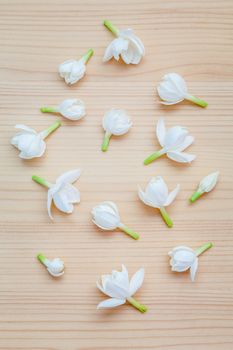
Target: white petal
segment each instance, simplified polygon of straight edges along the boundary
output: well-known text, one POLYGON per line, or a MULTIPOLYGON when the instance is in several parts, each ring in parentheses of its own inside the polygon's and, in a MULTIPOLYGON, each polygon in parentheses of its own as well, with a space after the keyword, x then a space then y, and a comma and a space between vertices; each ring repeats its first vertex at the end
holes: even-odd
POLYGON ((165 123, 163 118, 159 118, 158 123, 157 121, 156 134, 159 142, 162 147, 164 146, 164 139, 166 134, 166 130, 165 123))
POLYGON ((47 208, 49 217, 53 220, 53 218, 51 212, 51 208, 53 196, 53 192, 52 189, 49 189, 47 195, 47 208))
POLYGON ((160 101, 161 104, 166 105, 174 105, 179 103, 183 101, 185 99, 183 98, 181 99, 177 99, 176 101, 172 102, 160 101))
POLYGON ((112 299, 107 299, 103 301, 98 304, 97 309, 104 308, 112 308, 122 305, 127 301, 124 299, 120 300, 122 299, 110 298, 112 299))
POLYGON ((168 194, 168 189, 166 184, 161 176, 157 176, 157 177, 151 179, 151 180, 147 186, 145 192, 146 196, 150 202, 154 203, 155 206, 159 205, 159 207, 163 206, 166 201, 168 194))
POLYGON ((153 202, 149 200, 145 193, 143 192, 141 188, 139 188, 138 191, 138 195, 141 200, 144 204, 155 208, 159 208, 160 206, 158 202, 155 202, 155 199, 153 202))
POLYGON ((58 209, 63 212, 69 214, 73 212, 73 204, 68 202, 67 197, 65 193, 61 191, 55 193, 53 197, 54 204, 57 208, 58 209))
POLYGON ((175 150, 181 145, 182 145, 185 140, 187 135, 188 135, 188 131, 184 128, 180 126, 177 126, 170 128, 166 133, 164 140, 164 146, 165 146, 167 150, 175 150))
POLYGON ((140 288, 143 282, 144 278, 144 270, 145 269, 141 268, 133 275, 130 281, 130 286, 129 288, 130 296, 134 295, 136 291, 140 288))
POLYGON ((37 133, 35 130, 25 125, 21 124, 18 124, 14 126, 16 127, 14 128, 24 130, 25 132, 32 133, 36 135, 37 133))
POLYGON ((81 170, 79 169, 74 169, 76 170, 72 170, 67 172, 63 174, 57 178, 56 183, 66 182, 73 183, 79 178, 81 174, 81 170))
POLYGON ((196 273, 197 272, 198 264, 198 258, 196 258, 196 259, 192 265, 190 269, 190 277, 192 281, 193 282, 194 282, 196 273))
POLYGON ((106 294, 114 298, 123 299, 125 299, 126 298, 128 294, 128 290, 126 290, 124 286, 120 286, 111 281, 107 280, 105 284, 105 288, 104 289, 106 294))
POLYGON ((189 163, 193 161, 196 157, 195 155, 190 154, 182 152, 176 151, 171 151, 167 152, 168 159, 169 158, 175 161, 182 163, 189 163))
POLYGON ((78 189, 72 185, 68 183, 66 183, 65 186, 62 191, 65 192, 65 196, 66 196, 68 202, 73 203, 79 203, 80 201, 80 193, 78 189))
POLYGON ((174 190, 169 193, 165 203, 164 204, 165 207, 170 205, 173 202, 177 195, 180 189, 180 185, 177 185, 174 190))
POLYGON ((189 135, 187 136, 186 137, 183 143, 176 148, 176 151, 180 151, 181 152, 190 146, 194 141, 194 137, 189 135))

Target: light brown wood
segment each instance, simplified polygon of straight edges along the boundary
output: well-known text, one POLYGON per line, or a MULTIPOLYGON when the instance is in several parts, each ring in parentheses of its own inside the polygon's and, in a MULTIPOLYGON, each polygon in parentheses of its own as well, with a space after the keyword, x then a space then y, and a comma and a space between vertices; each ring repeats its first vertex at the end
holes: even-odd
POLYGON ((156 350, 229 350, 233 348, 232 282, 233 264, 232 243, 232 189, 232 128, 233 87, 232 52, 232 1, 204 1, 72 0, 28 1, 0 0, 0 30, 1 157, 0 209, 1 215, 0 258, 0 350, 156 350), (77 97, 86 101, 87 115, 82 121, 72 123, 63 119, 63 126, 48 138, 46 155, 39 160, 25 161, 18 158, 18 151, 10 145, 15 123, 24 123, 41 131, 58 117, 40 113, 39 108, 43 105, 55 105, 67 97, 77 97), (150 308, 143 316, 128 304, 108 312, 96 310, 96 304, 105 298, 96 288, 95 283, 99 275, 121 267, 121 263, 125 264, 131 274, 143 265, 146 271, 145 282, 136 297, 150 308), (146 167, 142 164, 144 158, 159 147, 155 135, 155 124, 159 116, 165 117, 168 126, 185 125, 195 137, 195 143, 189 150, 198 156, 191 166, 177 165, 165 157, 146 167), (31 181, 31 175, 38 174, 53 182, 59 174, 79 166, 83 171, 77 186, 81 192, 81 202, 72 215, 63 215, 55 209, 55 223, 50 222, 46 210, 46 190, 31 181), (141 64, 135 67, 115 63, 102 63, 103 51, 113 36, 102 26, 102 20, 107 18, 120 28, 132 27, 145 44, 146 56, 141 64), (166 227, 157 211, 144 206, 137 198, 137 185, 145 185, 151 177, 161 174, 171 189, 178 183, 182 185, 176 202, 168 210, 174 222, 174 228, 170 229, 166 227), (163 74, 174 71, 184 76, 192 93, 208 101, 209 105, 206 110, 187 102, 172 107, 162 107, 154 90, 163 74), (102 233, 91 222, 90 209, 102 200, 114 200, 118 205, 124 222, 141 234, 140 241, 134 241, 119 232, 102 233), (174 246, 184 244, 195 248, 208 241, 212 241, 215 247, 200 257, 196 282, 191 284, 188 274, 175 274, 170 271, 167 253, 174 246), (133 119, 134 126, 127 135, 111 140, 109 151, 104 155, 100 150, 103 134, 101 123, 104 112, 111 107, 125 108, 133 119), (66 59, 80 57, 91 46, 96 52, 89 62, 85 78, 73 87, 67 87, 57 74, 57 66, 66 59), (222 174, 215 190, 190 206, 187 200, 202 177, 218 169, 222 174), (60 280, 53 280, 35 258, 39 251, 51 258, 62 257, 66 264, 66 273, 60 280))

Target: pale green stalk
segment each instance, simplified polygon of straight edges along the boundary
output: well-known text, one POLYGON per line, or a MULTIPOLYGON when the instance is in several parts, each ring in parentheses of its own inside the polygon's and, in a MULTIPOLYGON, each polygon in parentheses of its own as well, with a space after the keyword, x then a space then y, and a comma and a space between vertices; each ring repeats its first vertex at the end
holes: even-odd
POLYGON ((45 107, 41 107, 40 110, 41 112, 46 113, 56 113, 57 112, 57 108, 48 106, 43 106, 45 107))
POLYGON ((42 254, 38 254, 37 257, 38 261, 39 261, 44 265, 46 266, 47 258, 42 254))
POLYGON ((61 126, 61 121, 56 121, 56 122, 46 129, 40 133, 43 139, 44 139, 50 134, 56 130, 57 128, 61 126))
POLYGON ((36 175, 33 175, 32 178, 32 180, 43 186, 47 188, 50 188, 52 184, 48 182, 44 179, 36 175))
POLYGON ((166 211, 164 207, 160 207, 159 209, 161 214, 163 218, 163 219, 169 228, 171 228, 173 225, 173 223, 171 219, 166 211))
POLYGON ((103 152, 106 152, 108 149, 109 144, 111 136, 113 135, 111 134, 107 132, 106 132, 104 136, 104 138, 101 148, 103 152))
POLYGON ((131 237, 136 240, 139 239, 140 236, 138 236, 140 235, 128 227, 121 223, 118 225, 118 229, 119 228, 125 233, 131 237))
POLYGON ((196 97, 189 94, 188 93, 185 97, 185 99, 190 101, 202 107, 203 108, 207 107, 208 105, 208 103, 203 100, 200 99, 196 97))
POLYGON ((141 305, 138 301, 131 297, 128 297, 127 300, 128 302, 142 313, 144 313, 148 310, 146 306, 142 304, 141 305))
POLYGON ((210 242, 209 242, 205 244, 195 250, 197 256, 201 255, 201 254, 212 247, 213 247, 213 244, 210 242))
POLYGON ((94 53, 94 51, 91 47, 87 52, 82 58, 83 62, 85 63, 89 62, 88 61, 94 53))
POLYGON ((119 29, 113 25, 110 21, 106 20, 104 20, 103 23, 107 29, 108 29, 116 36, 118 36, 119 32, 119 29))
POLYGON ((202 196, 203 192, 197 191, 193 193, 189 200, 190 200, 191 203, 195 202, 196 200, 202 196))
POLYGON ((144 160, 144 164, 147 165, 149 164, 160 157, 164 154, 162 150, 158 151, 157 151, 153 153, 148 157, 144 160))

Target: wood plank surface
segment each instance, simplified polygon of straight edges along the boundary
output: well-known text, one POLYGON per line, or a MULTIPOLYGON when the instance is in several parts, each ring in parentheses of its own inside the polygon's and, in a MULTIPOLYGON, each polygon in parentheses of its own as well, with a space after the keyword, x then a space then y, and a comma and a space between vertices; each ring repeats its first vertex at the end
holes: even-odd
POLYGON ((185 0, 98 0, 0 0, 0 120, 1 134, 0 143, 1 165, 0 200, 1 225, 0 244, 0 350, 231 350, 233 346, 233 240, 232 236, 233 200, 232 154, 233 138, 233 65, 232 16, 233 2, 228 0, 185 0), (38 160, 26 161, 19 159, 17 150, 9 144, 15 132, 14 125, 22 122, 40 131, 57 120, 56 116, 41 114, 39 108, 43 105, 56 105, 64 99, 76 97, 83 99, 87 107, 87 116, 79 122, 69 122, 63 118, 63 126, 47 139, 46 155, 38 160), (128 304, 110 311, 96 310, 96 305, 105 298, 97 289, 95 283, 99 275, 121 267, 122 262, 127 266, 131 275, 142 266, 146 269, 145 282, 136 297, 150 308, 146 314, 141 314, 128 304), (195 137, 195 144, 190 147, 190 152, 198 157, 190 166, 178 165, 164 157, 147 167, 143 165, 143 159, 159 147, 155 134, 155 124, 160 116, 164 117, 168 126, 185 125, 195 137), (82 175, 76 186, 81 190, 81 201, 72 215, 64 215, 53 208, 55 220, 51 223, 46 211, 46 190, 31 180, 31 175, 37 174, 52 182, 62 173, 77 167, 82 168, 82 175), (103 19, 109 19, 119 28, 132 27, 145 45, 147 55, 139 66, 129 66, 116 62, 102 63, 103 51, 113 36, 102 25, 103 19), (145 186, 151 177, 162 174, 171 190, 177 183, 181 183, 181 190, 175 202, 168 210, 174 222, 172 230, 166 227, 157 211, 143 205, 137 197, 137 185, 145 186), (187 102, 171 107, 160 106, 155 87, 164 73, 176 72, 184 76, 191 92, 209 102, 208 108, 204 109, 187 102), (93 206, 104 200, 116 201, 125 223, 142 234, 140 241, 134 241, 119 232, 103 233, 92 224, 90 213, 93 206), (171 273, 167 253, 175 245, 187 245, 194 248, 211 240, 215 246, 200 258, 196 283, 191 283, 188 274, 171 273), (101 123, 104 112, 113 107, 126 109, 133 120, 133 128, 127 135, 112 139, 107 153, 103 154, 100 149, 103 136, 101 123), (95 52, 88 64, 86 77, 75 86, 69 87, 58 77, 57 66, 66 59, 80 57, 91 46, 95 52), (221 176, 216 189, 191 206, 187 200, 202 177, 216 170, 220 170, 221 176), (49 257, 60 257, 66 262, 66 273, 60 280, 54 280, 36 260, 37 252, 43 252, 49 257))

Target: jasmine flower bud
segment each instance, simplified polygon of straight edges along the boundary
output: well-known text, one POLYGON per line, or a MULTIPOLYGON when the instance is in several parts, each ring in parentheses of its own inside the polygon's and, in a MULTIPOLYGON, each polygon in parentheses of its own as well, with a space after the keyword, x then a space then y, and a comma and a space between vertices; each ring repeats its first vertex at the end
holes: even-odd
POLYGON ((93 223, 103 230, 110 231, 118 228, 124 232, 128 235, 135 239, 139 239, 139 235, 134 231, 122 223, 120 217, 117 206, 113 202, 109 201, 106 201, 101 203, 92 209, 92 218, 93 223))
POLYGON ((105 134, 104 139, 102 145, 102 150, 103 152, 107 151, 109 144, 110 139, 112 135, 119 136, 124 134, 128 132, 132 125, 132 123, 126 112, 126 111, 119 109, 111 109, 105 113, 102 124, 104 131, 105 129, 105 134))
POLYGON ((93 49, 89 49, 87 53, 79 60, 73 60, 75 59, 68 60, 59 65, 59 73, 62 78, 64 78, 65 82, 69 85, 75 84, 75 83, 81 79, 82 79, 85 74, 86 70, 86 64, 87 62, 93 54, 94 53, 93 49))
POLYGON ((190 202, 194 202, 201 196, 205 193, 207 193, 213 190, 217 183, 219 175, 219 171, 212 173, 202 179, 196 192, 194 192, 190 199, 190 202))
POLYGON ((138 310, 143 313, 147 311, 147 307, 139 303, 133 296, 136 292, 142 285, 144 278, 144 269, 142 268, 137 271, 132 277, 130 281, 129 279, 128 272, 125 266, 122 264, 122 271, 113 270, 112 274, 106 275, 101 276, 101 283, 97 282, 97 288, 104 294, 111 298, 103 301, 98 304, 97 309, 104 308, 113 308, 125 304, 127 301, 138 310))
POLYGON ((166 184, 161 176, 157 176, 157 177, 152 178, 146 187, 145 192, 142 191, 140 187, 139 188, 138 193, 139 197, 143 203, 154 208, 160 209, 159 210, 164 220, 168 227, 172 227, 173 223, 171 219, 165 209, 165 207, 169 206, 174 200, 179 192, 180 187, 178 184, 172 192, 168 193, 168 189, 166 184))
POLYGON ((190 101, 202 107, 207 107, 208 103, 204 101, 193 96, 188 93, 188 90, 185 82, 183 78, 179 75, 175 73, 169 73, 164 76, 162 80, 159 84, 157 88, 158 93, 160 97, 163 101, 162 104, 169 105, 177 104, 185 99, 190 101))
POLYGON ((38 260, 46 267, 49 274, 53 276, 54 277, 59 277, 63 275, 64 273, 64 263, 60 258, 56 258, 52 260, 47 259, 43 254, 39 254, 37 257, 38 260))
POLYGON ((15 135, 11 140, 11 144, 17 148, 20 152, 19 157, 23 159, 30 159, 40 157, 44 154, 46 147, 45 139, 48 135, 54 131, 62 124, 59 120, 52 125, 43 131, 38 133, 33 129, 25 125, 17 124, 14 128, 22 130, 22 131, 15 135))
POLYGON ((73 121, 78 120, 85 116, 86 111, 85 110, 85 106, 84 102, 79 99, 67 99, 62 102, 62 103, 55 107, 49 107, 47 106, 40 109, 42 113, 59 113, 66 118, 73 121))

